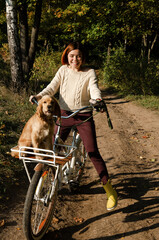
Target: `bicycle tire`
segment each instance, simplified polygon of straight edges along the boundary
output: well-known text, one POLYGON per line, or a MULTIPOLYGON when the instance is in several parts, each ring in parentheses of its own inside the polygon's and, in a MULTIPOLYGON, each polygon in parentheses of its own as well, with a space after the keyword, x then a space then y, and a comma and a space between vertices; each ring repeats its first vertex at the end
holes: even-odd
POLYGON ((82 138, 79 138, 77 144, 77 150, 75 152, 75 165, 73 173, 73 177, 70 181, 69 183, 70 185, 70 189, 72 192, 76 191, 79 187, 81 179, 83 175, 85 165, 86 157, 87 159, 87 154, 83 143, 81 139, 82 138))
POLYGON ((80 167, 77 171, 77 175, 76 179, 79 183, 81 179, 84 171, 85 163, 87 156, 87 154, 83 143, 81 139, 80 138, 79 143, 77 150, 77 159, 76 164, 78 164, 78 156, 80 160, 79 163, 80 163, 80 167), (80 154, 79 149, 80 147, 80 151, 82 152, 82 155, 80 154), (79 157, 78 155, 79 153, 79 157))
POLYGON ((24 206, 23 223, 23 230, 27 240, 38 240, 42 239, 48 228, 52 219, 56 203, 58 183, 54 181, 54 168, 47 166, 41 171, 36 171, 33 176, 32 180, 28 189, 24 206), (54 182, 54 190, 51 199, 49 199, 50 197, 51 185, 54 182))

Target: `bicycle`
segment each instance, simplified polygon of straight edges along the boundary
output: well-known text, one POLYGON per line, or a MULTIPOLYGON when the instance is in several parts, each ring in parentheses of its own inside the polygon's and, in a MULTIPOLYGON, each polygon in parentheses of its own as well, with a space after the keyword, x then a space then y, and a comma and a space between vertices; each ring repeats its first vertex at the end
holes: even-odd
MULTIPOLYGON (((78 132, 76 126, 72 126, 72 140, 70 144, 60 143, 60 136, 59 134, 61 125, 59 123, 54 143, 53 150, 39 149, 40 153, 36 153, 36 156, 40 156, 44 159, 36 159, 33 147, 25 147, 26 151, 23 146, 18 150, 19 158, 23 161, 24 167, 30 183, 26 196, 24 207, 23 220, 23 229, 26 239, 31 240, 38 240, 42 239, 48 228, 50 224, 53 217, 58 191, 58 190, 62 189, 62 184, 67 184, 70 191, 78 189, 83 172, 85 163, 87 156, 85 149, 78 132), (35 172, 32 178, 29 172, 27 164, 30 163, 36 163, 35 169, 34 167, 35 172), (23 157, 23 153, 27 154, 27 156, 23 157)), ((74 116, 81 111, 87 109, 94 110, 96 104, 92 104, 89 106, 87 106, 76 111, 66 117, 62 116, 60 117, 66 119, 74 116)), ((111 122, 110 117, 107 122, 111 122)), ((12 147, 11 151, 18 151, 13 149, 12 147)))

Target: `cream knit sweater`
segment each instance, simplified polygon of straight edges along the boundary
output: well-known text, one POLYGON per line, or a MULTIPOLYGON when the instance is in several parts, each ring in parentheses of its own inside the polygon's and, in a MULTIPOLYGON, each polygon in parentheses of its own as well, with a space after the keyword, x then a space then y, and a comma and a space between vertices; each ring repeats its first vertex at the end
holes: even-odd
POLYGON ((97 78, 94 69, 84 69, 83 71, 79 71, 77 72, 71 69, 66 65, 64 65, 60 67, 55 76, 48 86, 42 91, 38 94, 42 96, 47 95, 54 95, 59 89, 59 102, 61 109, 70 111, 74 111, 78 109, 86 106, 89 105, 89 101, 90 99, 94 99, 101 98, 101 93, 98 87, 97 82, 97 78))

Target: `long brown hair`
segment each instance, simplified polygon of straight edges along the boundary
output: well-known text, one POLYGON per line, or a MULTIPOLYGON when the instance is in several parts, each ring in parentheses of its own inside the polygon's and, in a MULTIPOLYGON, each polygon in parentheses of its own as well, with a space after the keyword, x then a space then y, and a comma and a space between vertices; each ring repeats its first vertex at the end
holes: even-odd
POLYGON ((85 59, 85 52, 83 46, 78 42, 73 42, 71 43, 67 46, 63 52, 61 59, 62 66, 63 65, 69 64, 68 63, 68 57, 67 57, 70 51, 71 52, 73 50, 77 49, 80 50, 81 54, 82 52, 82 63, 84 63, 85 59))

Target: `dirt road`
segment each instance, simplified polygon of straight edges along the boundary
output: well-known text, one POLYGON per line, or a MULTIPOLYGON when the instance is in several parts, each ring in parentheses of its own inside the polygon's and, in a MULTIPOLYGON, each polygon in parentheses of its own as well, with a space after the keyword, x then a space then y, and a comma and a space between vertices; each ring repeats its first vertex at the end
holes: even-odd
MULTIPOLYGON (((105 206, 106 204, 106 196, 102 188, 95 170, 88 159, 81 187, 78 194, 74 194, 70 195, 67 191, 59 196, 57 209, 55 215, 57 223, 53 223, 44 239, 49 240, 57 239, 60 240, 114 240, 118 239, 133 240, 155 240, 159 239, 159 147, 159 114, 135 105, 135 104, 113 96, 104 97, 108 105, 109 112, 113 123, 114 129, 112 130, 108 128, 105 114, 99 114, 95 116, 98 145, 101 153, 107 165, 113 184, 118 192, 119 198, 118 205, 116 209, 112 211, 107 211, 105 206)), ((22 230, 22 216, 24 199, 28 182, 24 184, 26 177, 23 182, 13 193, 12 204, 1 213, 0 218, 5 220, 4 226, 0 228, 0 240, 21 240, 25 239, 22 230)))

